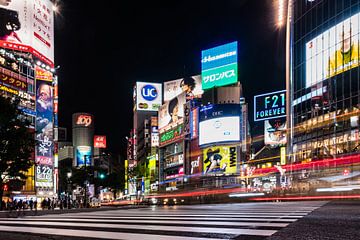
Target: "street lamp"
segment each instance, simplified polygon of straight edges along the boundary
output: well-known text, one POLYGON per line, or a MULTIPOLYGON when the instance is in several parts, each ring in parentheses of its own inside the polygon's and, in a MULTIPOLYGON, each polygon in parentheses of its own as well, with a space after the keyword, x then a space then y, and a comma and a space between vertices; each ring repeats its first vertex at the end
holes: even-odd
POLYGON ((72 176, 72 172, 67 172, 67 182, 66 180, 67 192, 66 197, 65 199, 67 203, 67 206, 70 210, 70 196, 72 196, 72 193, 71 180, 70 180, 72 176))

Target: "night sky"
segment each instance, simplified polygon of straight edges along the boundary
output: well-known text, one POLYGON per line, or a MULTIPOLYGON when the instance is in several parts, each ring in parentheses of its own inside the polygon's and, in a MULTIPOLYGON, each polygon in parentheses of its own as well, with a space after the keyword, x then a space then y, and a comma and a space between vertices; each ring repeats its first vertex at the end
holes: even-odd
POLYGON ((87 112, 95 115, 95 133, 107 136, 109 151, 125 155, 126 138, 132 125, 132 87, 136 81, 162 82, 177 79, 187 75, 200 74, 201 69, 200 62, 201 50, 233 41, 239 41, 239 79, 243 86, 246 100, 249 104, 251 130, 253 135, 263 134, 263 123, 253 123, 253 95, 285 89, 285 47, 284 29, 280 30, 275 27, 275 12, 272 0, 233 0, 211 1, 194 0, 168 1, 165 5, 150 1, 145 4, 139 1, 118 1, 61 0, 61 15, 57 15, 55 21, 55 64, 60 66, 59 73, 59 126, 68 128, 68 140, 71 140, 71 115, 75 112, 87 112))

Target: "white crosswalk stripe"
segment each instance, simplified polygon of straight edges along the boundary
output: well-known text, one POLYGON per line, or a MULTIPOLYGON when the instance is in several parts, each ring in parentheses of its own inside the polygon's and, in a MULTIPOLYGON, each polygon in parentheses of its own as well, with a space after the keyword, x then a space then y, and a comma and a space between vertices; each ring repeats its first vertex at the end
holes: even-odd
POLYGON ((162 207, 155 207, 135 209, 87 212, 63 214, 55 214, 17 219, 0 218, 0 231, 9 232, 49 235, 56 235, 68 237, 79 237, 99 239, 160 239, 175 240, 192 239, 196 240, 205 239, 230 239, 240 236, 244 239, 251 239, 255 236, 262 238, 270 236, 276 232, 303 217, 327 202, 287 202, 285 203, 265 203, 233 204, 205 205, 162 207))

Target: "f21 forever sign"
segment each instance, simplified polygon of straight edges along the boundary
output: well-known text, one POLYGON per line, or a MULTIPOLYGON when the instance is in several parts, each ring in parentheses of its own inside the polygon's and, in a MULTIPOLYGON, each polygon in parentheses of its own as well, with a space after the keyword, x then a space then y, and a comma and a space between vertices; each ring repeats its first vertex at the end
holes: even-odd
POLYGON ((286 90, 285 90, 274 92, 258 95, 254 97, 254 121, 262 121, 264 120, 278 118, 287 116, 286 115, 286 90))

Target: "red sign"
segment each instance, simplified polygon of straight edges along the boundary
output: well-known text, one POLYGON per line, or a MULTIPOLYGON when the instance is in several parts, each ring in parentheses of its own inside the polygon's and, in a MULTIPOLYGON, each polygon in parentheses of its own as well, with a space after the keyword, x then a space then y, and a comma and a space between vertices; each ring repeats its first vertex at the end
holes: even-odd
POLYGON ((106 136, 96 136, 95 134, 94 139, 94 147, 97 148, 106 148, 106 136))
POLYGON ((89 115, 79 115, 76 121, 77 126, 78 125, 82 125, 86 127, 91 125, 92 121, 92 117, 89 115))

